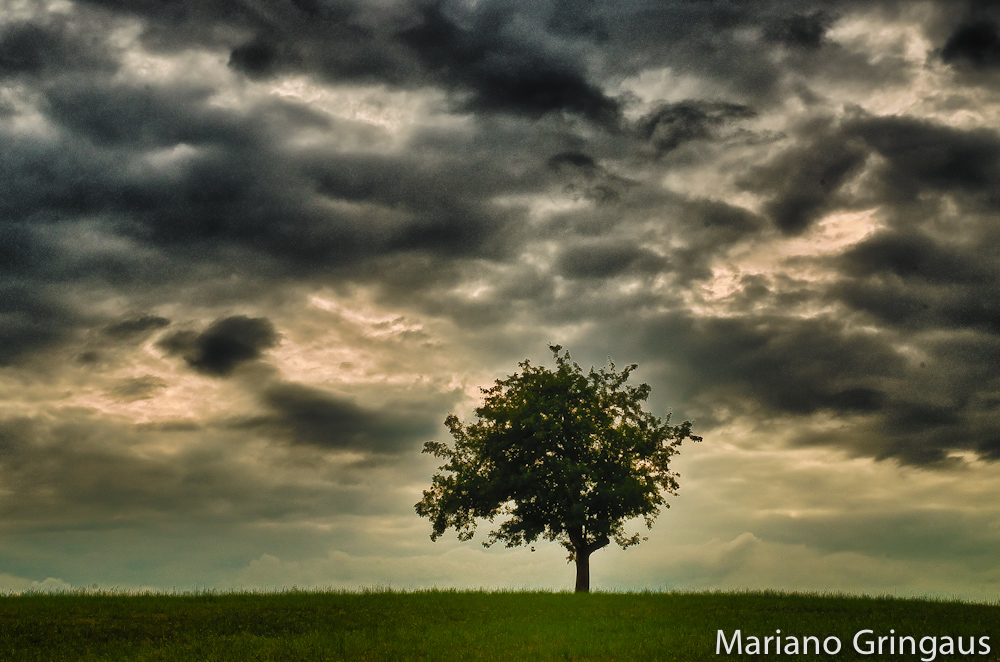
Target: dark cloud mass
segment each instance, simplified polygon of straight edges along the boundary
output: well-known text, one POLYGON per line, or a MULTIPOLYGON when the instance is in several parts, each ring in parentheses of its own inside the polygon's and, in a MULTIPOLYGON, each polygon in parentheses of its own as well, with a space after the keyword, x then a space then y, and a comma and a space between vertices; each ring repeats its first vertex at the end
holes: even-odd
POLYGON ((196 370, 212 376, 227 376, 240 364, 260 358, 263 351, 276 345, 280 336, 267 318, 252 318, 242 315, 218 319, 200 333, 187 330, 171 333, 160 340, 157 344, 169 354, 182 356, 186 363, 196 370))
POLYGON ((860 276, 868 276, 882 274, 893 274, 903 279, 917 278, 934 283, 951 284, 984 282, 991 279, 990 274, 977 264, 977 256, 950 250, 929 238, 915 234, 894 234, 884 233, 875 236, 853 247, 844 253, 845 264, 850 273, 860 276))
POLYGON ((887 197, 915 198, 927 189, 936 191, 961 193, 973 196, 991 204, 995 204, 993 187, 1000 172, 1000 135, 992 128, 961 130, 918 119, 892 116, 862 119, 848 127, 848 133, 859 136, 888 162, 882 174, 882 181, 887 197))
POLYGON ((943 46, 941 53, 942 59, 948 63, 960 63, 967 64, 979 69, 994 68, 1000 65, 1000 33, 997 25, 993 20, 982 19, 977 21, 960 25, 943 46))
POLYGON ((71 73, 97 69, 112 73, 116 68, 113 53, 103 51, 99 39, 87 29, 93 26, 85 21, 80 25, 73 26, 56 17, 44 22, 24 21, 9 21, 0 28, 0 77, 47 76, 59 78, 71 73))
MULTIPOLYGON (((388 297, 468 320, 498 320, 533 300, 540 319, 602 314, 601 283, 666 279, 680 289, 711 280, 714 262, 729 251, 770 236, 767 221, 783 236, 802 236, 829 214, 881 205, 893 227, 846 250, 834 264, 841 278, 826 289, 793 287, 785 280, 751 276, 728 304, 751 319, 763 305, 773 317, 764 330, 745 335, 749 346, 735 355, 721 336, 696 356, 726 356, 735 373, 718 373, 717 380, 751 384, 764 374, 781 375, 780 383, 752 387, 753 396, 780 410, 804 414, 824 408, 874 412, 895 401, 870 355, 889 356, 883 344, 866 345, 837 326, 823 329, 823 345, 858 361, 830 359, 831 368, 801 366, 798 351, 814 336, 781 315, 810 302, 836 302, 901 333, 935 326, 994 331, 993 265, 973 255, 994 236, 984 231, 946 245, 939 234, 918 228, 935 204, 954 204, 987 216, 995 210, 1000 140, 991 128, 956 128, 932 119, 828 107, 774 133, 756 127, 783 93, 801 95, 795 76, 837 81, 811 54, 835 49, 829 35, 839 19, 858 6, 762 3, 751 12, 727 3, 623 3, 615 8, 558 3, 388 5, 378 12, 353 3, 79 3, 77 17, 7 23, 0 34, 0 62, 6 75, 33 80, 31 103, 52 131, 4 133, 1 267, 14 278, 5 286, 0 323, 5 364, 68 341, 90 322, 51 293, 65 279, 86 275, 127 293, 207 268, 236 278, 250 274, 279 283, 330 279, 376 286, 388 297), (119 15, 140 21, 142 46, 164 58, 197 49, 224 55, 222 72, 266 86, 301 73, 321 83, 378 83, 388 90, 445 92, 449 111, 473 119, 467 131, 414 127, 406 150, 336 147, 355 133, 363 145, 380 131, 288 98, 251 101, 239 107, 217 103, 217 83, 182 76, 155 83, 115 73, 121 53, 82 27, 112 21, 119 15), (733 149, 773 144, 728 174, 740 188, 761 198, 759 212, 706 194, 664 193, 658 179, 733 149), (510 296, 475 308, 430 290, 436 281, 458 285, 468 264, 511 265, 538 240, 553 240, 549 262, 503 287, 510 296), (628 76, 659 68, 714 81, 703 96, 643 100, 614 89, 628 76), (555 215, 547 225, 530 225, 527 198, 564 196, 586 207, 555 215), (102 243, 74 248, 58 236, 82 224, 100 230, 102 243), (573 313, 556 303, 560 288, 586 293, 589 302, 573 313), (325 133, 333 142, 289 144, 287 135, 325 133), (396 278, 422 259, 434 276, 396 278), (127 242, 118 252, 97 248, 111 241, 127 242)), ((277 345, 278 334, 267 317, 222 317, 204 330, 174 329, 158 339, 158 347, 202 374, 223 378, 277 345)), ((943 60, 988 66, 992 24, 965 21, 939 46, 943 60)), ((98 322, 112 340, 142 340, 168 326, 167 318, 149 315, 98 322)), ((146 397, 144 387, 119 385, 117 398, 146 397)))
POLYGON ((348 399, 322 390, 293 383, 276 383, 262 390, 261 399, 270 414, 231 423, 232 427, 239 430, 256 430, 270 436, 297 444, 305 444, 328 450, 353 450, 377 454, 394 453, 411 450, 421 435, 431 434, 434 427, 427 412, 408 417, 390 408, 376 409, 365 408, 348 399))
POLYGON ((840 132, 832 132, 826 135, 822 126, 808 132, 816 136, 799 148, 781 154, 775 161, 762 168, 751 171, 745 183, 753 190, 771 193, 771 198, 765 208, 776 226, 784 233, 792 235, 802 233, 817 219, 826 213, 836 204, 838 190, 864 166, 867 151, 860 141, 840 132))
POLYGON ((7 74, 38 74, 48 67, 57 67, 66 64, 67 57, 60 39, 40 26, 29 23, 7 25, 0 35, 0 70, 7 74))
POLYGON ((807 15, 799 14, 779 19, 765 31, 769 38, 786 45, 810 49, 818 49, 823 43, 825 34, 833 21, 831 16, 821 11, 817 11, 807 15))
POLYGON ((879 411, 886 403, 886 386, 905 374, 906 364, 885 341, 860 333, 846 333, 843 325, 832 319, 801 320, 758 316, 726 319, 695 320, 673 315, 647 326, 643 340, 649 354, 668 355, 690 390, 720 389, 723 401, 730 396, 734 407, 739 401, 761 403, 776 411, 803 414, 826 410, 842 413, 879 411))
POLYGON ((681 144, 692 140, 710 138, 717 128, 740 119, 755 117, 754 111, 747 106, 722 102, 685 101, 661 106, 639 121, 638 130, 642 138, 650 142, 659 154, 674 150, 681 144))
POLYGON ((447 85, 471 90, 472 96, 465 104, 473 111, 510 111, 537 118, 550 111, 565 111, 579 114, 596 122, 613 125, 617 120, 619 106, 596 86, 588 82, 583 74, 561 58, 539 51, 531 44, 519 43, 511 25, 513 17, 496 6, 479 18, 473 30, 463 30, 445 16, 438 5, 431 5, 422 15, 421 24, 402 33, 400 39, 412 49, 426 66, 447 85))

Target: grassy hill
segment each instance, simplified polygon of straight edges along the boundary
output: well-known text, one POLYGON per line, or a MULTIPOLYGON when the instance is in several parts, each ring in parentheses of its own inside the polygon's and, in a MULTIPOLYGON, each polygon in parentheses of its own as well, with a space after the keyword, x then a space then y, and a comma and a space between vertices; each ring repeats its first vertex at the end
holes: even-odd
POLYGON ((71 594, 0 597, 0 660, 197 660, 201 661, 300 660, 675 660, 684 661, 737 659, 914 660, 1000 660, 1000 606, 924 600, 768 593, 642 594, 497 593, 432 591, 414 592, 155 595, 71 594), (852 641, 860 630, 874 631, 858 638, 862 650, 883 635, 883 655, 855 653, 852 641), (769 655, 763 655, 764 637, 780 637, 784 653, 775 656, 775 640, 768 641, 769 655), (823 653, 822 641, 831 652, 835 645, 834 636, 842 646, 836 654, 823 653), (900 637, 913 636, 913 644, 901 642, 906 652, 899 654, 900 637), (974 654, 960 655, 958 644, 967 650, 975 642, 974 654), (716 655, 720 629, 727 642, 716 655), (739 629, 742 657, 732 641, 739 629), (817 640, 808 642, 808 654, 800 650, 806 636, 817 640), (755 654, 751 637, 759 637, 760 652, 755 654))

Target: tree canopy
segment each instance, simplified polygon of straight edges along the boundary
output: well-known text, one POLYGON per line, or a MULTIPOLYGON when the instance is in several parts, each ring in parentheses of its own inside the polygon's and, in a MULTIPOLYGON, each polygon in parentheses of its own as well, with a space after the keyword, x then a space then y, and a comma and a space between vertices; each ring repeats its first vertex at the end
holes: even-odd
POLYGON ((624 549, 637 544, 646 538, 624 531, 627 520, 642 517, 648 530, 662 507, 668 507, 666 495, 676 495, 679 485, 669 465, 684 439, 702 440, 691 433, 691 421, 670 425, 670 415, 660 419, 642 408, 651 391, 649 384, 631 385, 626 383, 636 364, 617 371, 615 364, 585 373, 558 344, 551 346, 557 368, 551 370, 522 361, 520 371, 482 390, 485 402, 475 410, 477 420, 465 426, 453 413, 445 421, 455 443, 427 442, 422 451, 446 459, 415 509, 418 515, 431 519, 433 541, 453 527, 462 541, 472 539, 479 520, 503 520, 484 540, 485 547, 502 541, 507 547, 530 544, 540 538, 562 543, 577 566, 576 591, 589 591, 589 556, 614 541, 624 549))

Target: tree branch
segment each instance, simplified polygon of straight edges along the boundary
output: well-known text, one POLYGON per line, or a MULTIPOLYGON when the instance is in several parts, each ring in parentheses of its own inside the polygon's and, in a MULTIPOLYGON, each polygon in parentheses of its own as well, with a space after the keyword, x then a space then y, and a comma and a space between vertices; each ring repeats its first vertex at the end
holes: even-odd
POLYGON ((607 536, 603 535, 586 545, 586 549, 587 555, 602 548, 610 544, 610 540, 607 536))

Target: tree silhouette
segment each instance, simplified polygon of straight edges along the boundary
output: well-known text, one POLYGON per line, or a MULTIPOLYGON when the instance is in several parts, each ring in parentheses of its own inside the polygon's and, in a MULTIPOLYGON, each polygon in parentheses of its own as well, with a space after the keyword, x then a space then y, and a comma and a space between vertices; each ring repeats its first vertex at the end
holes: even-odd
POLYGON ((702 438, 691 434, 691 421, 674 426, 641 408, 651 391, 648 384, 626 385, 635 363, 618 372, 613 361, 605 368, 584 372, 558 344, 550 346, 557 367, 554 371, 520 362, 521 371, 483 390, 484 404, 475 410, 477 421, 466 426, 453 414, 445 421, 456 443, 426 442, 423 451, 446 460, 414 509, 432 522, 432 541, 453 527, 462 541, 472 539, 479 519, 506 518, 482 543, 488 547, 500 541, 508 547, 530 544, 541 538, 562 543, 577 566, 576 592, 589 592, 589 560, 592 553, 608 545, 612 539, 624 549, 646 540, 638 534, 626 535, 625 521, 641 516, 649 529, 661 506, 666 507, 665 494, 675 495, 678 489, 677 474, 669 470, 669 463, 686 437, 699 442, 702 438))

